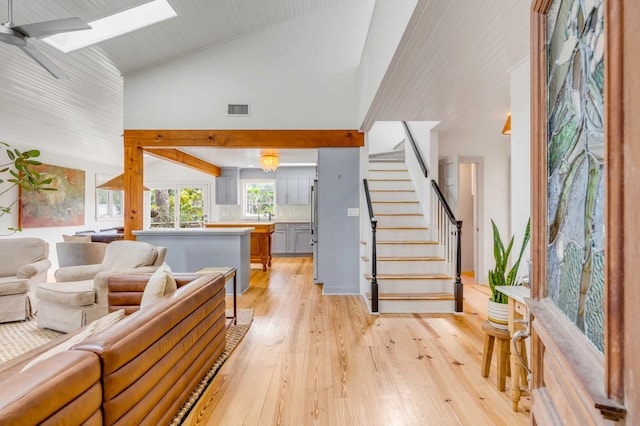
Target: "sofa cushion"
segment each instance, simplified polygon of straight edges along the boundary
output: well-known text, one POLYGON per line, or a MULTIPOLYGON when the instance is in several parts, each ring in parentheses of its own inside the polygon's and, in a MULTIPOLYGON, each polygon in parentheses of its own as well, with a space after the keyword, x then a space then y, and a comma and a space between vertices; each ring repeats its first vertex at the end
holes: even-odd
POLYGON ((19 279, 15 277, 2 277, 0 280, 0 296, 3 296, 17 294, 21 294, 25 293, 29 291, 29 279, 19 279))
POLYGON ((36 357, 23 367, 22 371, 24 371, 36 364, 45 360, 57 354, 71 349, 72 347, 81 342, 86 338, 98 332, 106 329, 124 317, 124 310, 121 309, 92 322, 81 331, 73 336, 36 357))
POLYGON ((11 276, 17 275, 18 269, 24 265, 46 259, 48 258, 48 243, 42 239, 36 238, 10 238, 8 239, 0 239, 0 256, 3 260, 0 263, 0 277, 11 276))
POLYGON ((92 242, 91 237, 90 235, 69 235, 63 234, 63 241, 66 242, 79 242, 83 243, 92 242))
POLYGON ((93 304, 96 300, 96 295, 93 284, 94 280, 85 280, 83 281, 57 282, 40 284, 37 288, 36 293, 38 299, 43 299, 66 305, 77 306, 84 306, 93 304))
POLYGON ((171 273, 170 267, 164 262, 152 275, 149 280, 142 295, 142 299, 140 304, 140 308, 143 308, 161 299, 165 294, 169 294, 177 290, 177 284, 171 273))
POLYGON ((103 261, 103 270, 108 271, 113 271, 124 270, 153 265, 157 255, 157 249, 153 246, 144 242, 122 240, 111 242, 107 247, 103 261))

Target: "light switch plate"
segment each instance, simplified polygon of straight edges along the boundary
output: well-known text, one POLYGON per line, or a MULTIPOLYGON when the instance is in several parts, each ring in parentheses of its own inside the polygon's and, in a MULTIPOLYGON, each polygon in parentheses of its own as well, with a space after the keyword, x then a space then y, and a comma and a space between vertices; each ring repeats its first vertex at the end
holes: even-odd
POLYGON ((356 217, 359 216, 359 208, 348 208, 348 216, 352 217, 356 217))

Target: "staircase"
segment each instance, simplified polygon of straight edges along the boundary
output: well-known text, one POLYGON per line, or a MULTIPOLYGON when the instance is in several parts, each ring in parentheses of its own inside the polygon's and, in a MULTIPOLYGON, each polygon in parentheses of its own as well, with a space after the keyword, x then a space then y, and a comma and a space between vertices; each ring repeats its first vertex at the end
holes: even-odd
MULTIPOLYGON (((431 232, 427 226, 429 221, 425 217, 408 170, 403 159, 378 158, 370 158, 368 184, 374 216, 377 220, 376 247, 377 257, 378 307, 379 313, 451 313, 455 311, 454 287, 454 279, 450 262, 445 259, 445 247, 431 238, 431 232)), ((371 281, 370 241, 362 241, 362 260, 366 266, 365 280, 371 281)), ((370 293, 366 296, 371 299, 370 293)))

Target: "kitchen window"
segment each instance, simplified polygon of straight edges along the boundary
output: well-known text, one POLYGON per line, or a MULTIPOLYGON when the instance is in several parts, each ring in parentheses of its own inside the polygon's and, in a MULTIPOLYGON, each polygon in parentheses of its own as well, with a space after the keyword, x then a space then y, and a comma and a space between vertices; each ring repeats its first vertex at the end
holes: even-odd
POLYGON ((148 218, 149 228, 198 228, 203 227, 207 217, 205 210, 207 203, 207 189, 206 185, 167 185, 154 187, 150 190, 149 199, 148 218))
POLYGON ((249 218, 256 218, 263 217, 268 214, 275 215, 275 181, 271 180, 245 180, 243 183, 242 202, 243 210, 243 216, 249 218))

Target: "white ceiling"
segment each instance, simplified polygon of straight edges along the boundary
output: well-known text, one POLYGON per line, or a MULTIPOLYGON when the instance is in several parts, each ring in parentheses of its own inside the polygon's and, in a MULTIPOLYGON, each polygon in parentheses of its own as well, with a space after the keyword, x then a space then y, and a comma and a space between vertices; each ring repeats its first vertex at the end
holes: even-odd
MULTIPOLYGON (((71 81, 56 81, 15 47, 0 43, 0 140, 30 146, 34 140, 48 142, 55 151, 86 158, 92 156, 114 165, 122 164, 122 75, 126 75, 309 13, 351 1, 342 0, 169 0, 180 16, 164 22, 65 56, 37 39, 32 43, 48 55, 70 75, 71 81)), ((529 54, 529 0, 419 0, 413 17, 363 125, 365 129, 377 120, 442 120, 442 127, 474 128, 501 127, 509 104, 509 70, 529 54), (498 124, 486 126, 491 119, 498 124)), ((14 0, 14 22, 18 24, 75 16, 89 21, 147 1, 135 0, 14 0)), ((238 161, 257 162, 258 152, 190 150, 196 155, 202 156, 219 165, 239 165, 238 161)), ((291 162, 313 162, 302 153, 282 151, 282 159, 292 157, 291 162)), ((7 0, 0 0, 0 18, 5 21, 7 0)))

